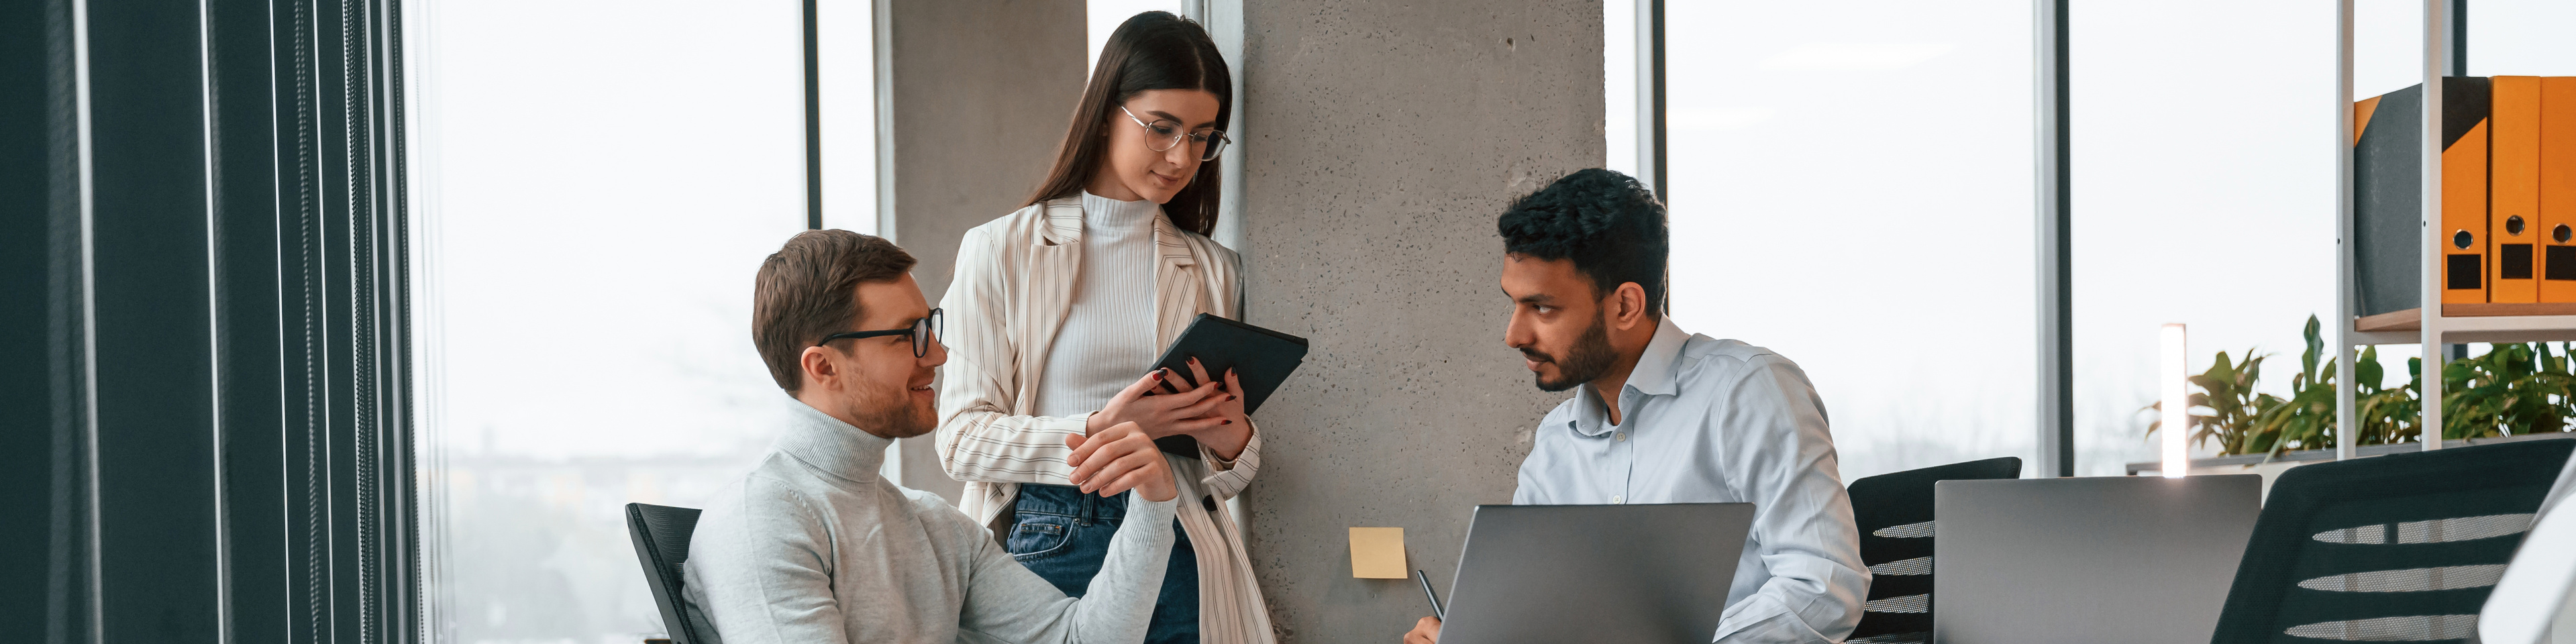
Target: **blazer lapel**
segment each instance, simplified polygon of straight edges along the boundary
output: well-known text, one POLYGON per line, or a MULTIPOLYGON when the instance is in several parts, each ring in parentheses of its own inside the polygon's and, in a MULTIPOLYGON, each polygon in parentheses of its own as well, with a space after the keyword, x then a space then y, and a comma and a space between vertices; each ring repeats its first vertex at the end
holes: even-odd
POLYGON ((1195 257, 1185 234, 1169 222, 1168 217, 1154 218, 1154 238, 1159 259, 1155 272, 1155 289, 1157 317, 1157 345, 1169 346, 1199 313, 1207 311, 1207 300, 1199 286, 1195 257), (1166 303, 1181 303, 1185 306, 1173 306, 1166 303))
POLYGON ((1021 282, 1028 291, 1014 300, 1018 308, 1012 315, 1021 334, 1016 338, 1018 371, 1017 394, 1013 414, 1034 415, 1038 374, 1043 374, 1052 342, 1070 311, 1071 297, 1079 278, 1083 216, 1077 197, 1045 201, 1037 243, 1030 247, 1029 278, 1021 282))

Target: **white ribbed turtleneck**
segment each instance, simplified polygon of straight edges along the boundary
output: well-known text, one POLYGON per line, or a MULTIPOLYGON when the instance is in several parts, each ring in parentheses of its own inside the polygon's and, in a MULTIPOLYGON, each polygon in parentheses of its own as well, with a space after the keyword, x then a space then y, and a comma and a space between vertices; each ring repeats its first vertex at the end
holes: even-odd
POLYGON ((1155 339, 1154 259, 1153 219, 1163 215, 1160 206, 1150 201, 1117 201, 1084 192, 1080 200, 1084 216, 1079 268, 1070 309, 1051 346, 1038 389, 1035 410, 1038 416, 1075 416, 1101 409, 1115 394, 1145 374, 1160 351, 1155 339))

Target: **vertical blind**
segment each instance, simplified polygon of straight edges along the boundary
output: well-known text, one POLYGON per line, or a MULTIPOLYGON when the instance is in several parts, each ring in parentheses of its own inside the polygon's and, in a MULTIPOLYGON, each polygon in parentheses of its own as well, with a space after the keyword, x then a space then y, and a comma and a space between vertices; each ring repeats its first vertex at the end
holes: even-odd
POLYGON ((0 620, 44 642, 395 642, 420 640, 405 235, 402 65, 398 2, 35 1, 0 7, 0 302, 0 513, 0 620))

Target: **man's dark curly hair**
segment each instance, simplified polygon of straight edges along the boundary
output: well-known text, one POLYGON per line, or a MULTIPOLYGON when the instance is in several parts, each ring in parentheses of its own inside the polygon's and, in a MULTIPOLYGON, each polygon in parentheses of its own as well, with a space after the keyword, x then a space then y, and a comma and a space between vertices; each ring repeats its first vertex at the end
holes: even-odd
POLYGON ((1505 252, 1544 260, 1571 259, 1576 269, 1592 279, 1597 297, 1615 290, 1621 283, 1636 282, 1643 290, 1650 319, 1660 319, 1665 313, 1666 276, 1669 245, 1667 214, 1663 203, 1635 178, 1610 170, 1596 168, 1578 171, 1512 203, 1499 219, 1498 230, 1506 244, 1505 252))

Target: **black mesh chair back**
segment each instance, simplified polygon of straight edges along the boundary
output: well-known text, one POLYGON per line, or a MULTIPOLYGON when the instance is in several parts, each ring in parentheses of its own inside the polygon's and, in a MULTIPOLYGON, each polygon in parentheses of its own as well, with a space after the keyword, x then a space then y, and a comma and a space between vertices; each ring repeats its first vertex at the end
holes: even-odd
POLYGON ((701 511, 697 509, 630 503, 625 506, 631 537, 653 598, 662 617, 670 640, 675 644, 722 644, 701 616, 687 609, 682 591, 684 566, 693 532, 701 511))
POLYGON ((2314 643, 2347 641, 2466 642, 2475 638, 2477 615, 2535 518, 2534 514, 2576 444, 2570 440, 2534 440, 2399 454, 2301 466, 2278 475, 2248 543, 2212 639, 2214 644, 2314 643))
POLYGON ((2017 479, 2022 461, 2016 457, 1999 457, 1867 477, 1853 482, 1848 489, 1860 537, 1862 559, 1873 575, 1862 618, 1846 644, 1882 644, 1927 642, 1933 625, 1932 607, 1934 536, 1934 483, 1943 480, 2017 479))

